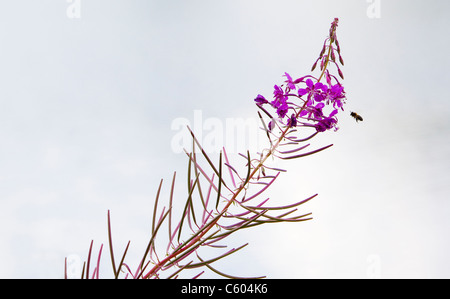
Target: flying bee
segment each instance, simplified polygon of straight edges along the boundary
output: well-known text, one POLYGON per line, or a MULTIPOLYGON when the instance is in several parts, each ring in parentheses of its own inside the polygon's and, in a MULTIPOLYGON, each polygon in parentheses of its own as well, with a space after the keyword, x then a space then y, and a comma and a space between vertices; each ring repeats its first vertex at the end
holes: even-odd
POLYGON ((350 114, 354 119, 355 117, 356 122, 361 121, 363 121, 363 118, 355 112, 351 112, 350 114))

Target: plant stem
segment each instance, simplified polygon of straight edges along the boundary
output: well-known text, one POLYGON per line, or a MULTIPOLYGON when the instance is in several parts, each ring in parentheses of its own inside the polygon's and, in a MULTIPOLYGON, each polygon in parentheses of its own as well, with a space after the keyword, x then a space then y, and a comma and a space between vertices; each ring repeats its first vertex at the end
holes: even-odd
MULTIPOLYGON (((186 245, 176 250, 169 255, 154 266, 147 274, 142 277, 147 278, 149 277, 160 269, 169 261, 179 255, 190 249, 191 251, 193 246, 199 246, 199 242, 203 236, 215 226, 222 216, 228 209, 232 203, 236 200, 237 197, 245 187, 246 185, 241 184, 235 192, 231 198, 221 211, 203 230, 200 234, 193 239, 186 245)), ((261 159, 257 165, 250 174, 247 183, 253 178, 258 171, 264 164, 267 159, 274 153, 276 149, 284 138, 291 127, 287 126, 282 133, 275 144, 271 148, 267 154, 261 159)), ((296 117, 298 117, 302 110, 306 108, 306 101, 300 110, 297 113, 296 117)))

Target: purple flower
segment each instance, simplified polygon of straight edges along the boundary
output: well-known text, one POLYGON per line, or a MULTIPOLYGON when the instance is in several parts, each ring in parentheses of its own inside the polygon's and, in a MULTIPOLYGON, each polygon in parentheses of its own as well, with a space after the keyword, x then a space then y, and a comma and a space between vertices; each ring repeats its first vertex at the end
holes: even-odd
POLYGON ((287 113, 287 112, 289 108, 286 102, 283 102, 277 109, 277 113, 279 117, 280 118, 284 118, 287 113))
POLYGON ((275 100, 276 100, 280 103, 285 102, 287 98, 284 94, 284 92, 281 87, 277 86, 279 85, 274 85, 274 92, 273 92, 275 100))
POLYGON ((272 120, 268 123, 268 127, 271 132, 274 127, 274 120, 272 120))
POLYGON ((254 100, 257 104, 258 105, 262 105, 268 103, 269 103, 265 98, 265 97, 259 94, 258 94, 256 98, 254 100))
POLYGON ((274 99, 271 103, 273 107, 277 109, 277 113, 280 118, 284 118, 289 108, 287 104, 287 97, 279 86, 275 85, 274 88, 274 99))
POLYGON ((335 118, 331 117, 327 117, 317 121, 319 122, 315 125, 314 125, 317 131, 319 132, 323 132, 336 126, 337 121, 335 118))
POLYGON ((344 88, 339 84, 334 84, 330 89, 329 94, 332 101, 335 99, 343 98, 344 96, 343 97, 344 92, 344 88))
POLYGON ((338 109, 334 109, 330 114, 329 117, 332 117, 338 113, 338 109))
POLYGON ((326 99, 327 95, 327 93, 320 92, 316 92, 315 94, 314 92, 314 101, 319 102, 320 102, 326 99))
POLYGON ((294 127, 297 126, 297 120, 294 113, 293 113, 289 119, 288 118, 288 123, 286 124, 290 127, 294 127))
POLYGON ((285 75, 287 79, 285 82, 286 82, 289 89, 294 90, 296 89, 296 87, 293 81, 292 82, 292 77, 286 72, 285 71, 285 75))
POLYGON ((333 107, 336 108, 342 108, 343 104, 343 99, 345 99, 345 94, 343 86, 340 85, 340 84, 336 84, 330 87, 328 95, 329 95, 329 100, 333 103, 333 107))
POLYGON ((306 82, 307 88, 303 89, 304 88, 299 88, 298 91, 298 95, 301 96, 305 95, 305 94, 309 93, 314 89, 314 85, 312 80, 311 79, 307 79, 306 82))
POLYGON ((328 87, 324 84, 320 83, 322 82, 318 82, 314 85, 314 89, 318 91, 318 92, 322 91, 323 93, 327 93, 328 91, 328 87))
POLYGON ((307 87, 305 88, 299 88, 298 91, 298 95, 301 96, 308 94, 308 99, 310 99, 314 94, 314 100, 317 101, 323 101, 325 98, 328 91, 328 87, 322 83, 318 82, 314 84, 312 80, 307 78, 306 83, 307 87))
POLYGON ((318 105, 306 107, 308 108, 303 111, 307 110, 308 112, 309 113, 305 113, 302 111, 303 112, 299 115, 303 116, 307 114, 308 114, 308 118, 312 118, 316 120, 319 120, 323 118, 323 114, 322 109, 325 105, 324 103, 319 103, 317 104, 318 105))
POLYGON ((324 107, 319 104, 323 104, 324 103, 320 103, 314 107, 310 107, 310 111, 311 111, 310 115, 312 114, 314 119, 321 119, 323 116, 322 108, 324 107))
POLYGON ((293 81, 293 84, 297 84, 303 82, 304 79, 308 77, 312 77, 311 75, 308 75, 301 77, 293 81))

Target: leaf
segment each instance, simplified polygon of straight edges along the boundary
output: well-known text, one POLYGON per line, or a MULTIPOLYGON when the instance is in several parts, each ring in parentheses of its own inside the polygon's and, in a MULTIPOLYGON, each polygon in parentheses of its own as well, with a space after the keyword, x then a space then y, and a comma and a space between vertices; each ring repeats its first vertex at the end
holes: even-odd
POLYGON ((220 152, 219 163, 219 173, 218 182, 219 180, 218 187, 217 195, 216 206, 216 210, 218 207, 221 195, 222 177, 222 152, 220 152))
POLYGON ((184 220, 187 215, 187 210, 192 200, 192 198, 191 196, 196 184, 197 184, 199 177, 198 175, 197 175, 192 187, 189 192, 188 197, 187 201, 186 199, 186 204, 183 212, 181 218, 180 222, 180 226, 178 230, 178 241, 180 240, 181 234, 182 229, 184 220))
POLYGON ((94 278, 98 279, 99 277, 100 262, 102 250, 103 248, 103 244, 101 244, 99 251, 98 257, 97 260, 97 265, 92 276, 92 278, 94 278))
MULTIPOLYGON (((191 269, 201 267, 207 265, 205 264, 210 264, 234 253, 238 251, 248 245, 248 243, 245 244, 240 246, 241 247, 235 248, 234 248, 225 253, 214 258, 210 259, 206 261, 203 261, 200 263, 191 264, 185 268, 191 269)), ((196 252, 197 257, 199 257, 197 253, 196 252)))
MULTIPOLYGON (((217 191, 218 189, 216 185, 214 183, 205 172, 200 166, 201 165, 197 165, 198 169, 205 179, 207 179, 210 184, 210 186, 211 186, 217 191)), ((191 155, 185 151, 186 155, 190 158, 188 159, 192 159, 191 155)))
POLYGON ((233 170, 237 175, 236 169, 235 171, 233 167, 230 166, 229 162, 226 152, 225 147, 223 147, 223 152, 225 159, 225 161, 227 162, 223 163, 229 167, 229 172, 231 180, 233 184, 233 187, 236 188, 236 184, 235 183, 234 177, 231 170, 233 170))
POLYGON ((248 150, 247 153, 247 157, 248 159, 247 168, 248 166, 247 175, 243 185, 245 186, 249 181, 250 180, 251 170, 251 163, 250 154, 248 150))
POLYGON ((89 279, 89 272, 90 262, 92 250, 93 242, 93 240, 91 240, 90 247, 89 249, 87 262, 86 269, 86 279, 89 279))
MULTIPOLYGON (((175 171, 173 176, 171 188, 169 199, 169 215, 168 224, 169 238, 170 238, 172 234, 171 230, 172 214, 172 206, 174 190, 176 174, 176 172, 175 171)), ((170 245, 170 242, 169 243, 170 245)))
MULTIPOLYGON (((155 239, 157 234, 160 227, 171 210, 171 208, 169 208, 167 212, 161 217, 149 241, 146 249, 144 253, 143 257, 141 261, 141 265, 143 264, 150 250, 154 240, 155 239)), ((138 278, 142 275, 145 268, 143 268, 138 275, 135 276, 138 278)))
POLYGON ((224 226, 220 226, 223 228, 227 230, 229 231, 216 235, 211 239, 222 238, 231 234, 241 229, 243 229, 251 226, 251 223, 255 221, 265 213, 268 211, 264 210, 262 211, 256 215, 252 216, 251 218, 247 219, 226 227, 224 226))
MULTIPOLYGON (((205 266, 215 273, 227 278, 236 279, 261 279, 266 277, 267 276, 251 277, 241 277, 229 275, 219 271, 214 268, 208 264, 205 264, 205 266)), ((203 261, 198 255, 199 260, 203 261)))
MULTIPOLYGON (((196 138, 194 134, 191 129, 190 129, 188 125, 187 127, 191 134, 194 141, 201 151, 203 155, 213 170, 218 176, 219 174, 216 168, 212 162, 211 161, 209 157, 204 150, 196 138)), ((222 181, 225 187, 226 186, 225 182, 222 181)))
POLYGON ((317 150, 312 151, 307 153, 294 156, 286 157, 280 157, 282 156, 278 157, 285 160, 289 159, 293 159, 302 157, 317 153, 330 147, 334 145, 332 144, 329 145, 324 147, 323 147, 317 150))
POLYGON ((257 107, 263 111, 270 119, 274 119, 274 117, 265 109, 260 105, 257 105, 257 107))
POLYGON ((259 111, 257 112, 258 114, 260 119, 267 136, 268 139, 272 148, 273 145, 272 140, 271 140, 269 132, 270 132, 267 127, 259 111))
POLYGON ((307 144, 305 145, 300 147, 292 150, 284 151, 277 151, 282 154, 287 154, 296 152, 304 149, 310 145, 311 144, 307 144))
POLYGON ((247 206, 247 207, 252 209, 255 210, 261 209, 266 210, 279 210, 286 209, 298 206, 310 200, 318 195, 319 194, 316 194, 306 199, 296 203, 290 205, 277 207, 261 207, 247 206))
POLYGON ((161 189, 163 181, 163 179, 161 179, 160 184, 158 188, 153 211, 152 226, 152 233, 154 233, 155 227, 155 221, 157 210, 158 203, 161 189))
POLYGON ((189 249, 184 249, 184 252, 183 252, 179 255, 174 256, 174 259, 167 262, 166 264, 166 268, 170 267, 171 265, 181 261, 182 260, 198 249, 204 243, 213 236, 219 232, 219 230, 218 230, 213 233, 207 238, 198 241, 191 246, 187 247, 189 249))
POLYGON ((170 279, 179 273, 192 263, 194 261, 190 261, 190 262, 176 270, 176 271, 166 278, 166 279, 170 279))
POLYGON ((262 193, 273 183, 280 173, 278 172, 272 180, 264 187, 259 191, 253 195, 249 197, 242 201, 242 202, 246 202, 256 197, 262 193))
POLYGON ((112 238, 111 228, 110 215, 110 211, 109 209, 107 213, 108 231, 108 237, 110 250, 111 260, 113 271, 114 276, 117 278, 118 275, 115 266, 114 255, 113 251, 112 238))
POLYGON ((128 241, 128 242, 123 255, 121 260, 117 269, 117 273, 115 274, 115 278, 117 279, 120 272, 121 268, 124 263, 123 263, 127 252, 130 244, 130 241, 128 241))

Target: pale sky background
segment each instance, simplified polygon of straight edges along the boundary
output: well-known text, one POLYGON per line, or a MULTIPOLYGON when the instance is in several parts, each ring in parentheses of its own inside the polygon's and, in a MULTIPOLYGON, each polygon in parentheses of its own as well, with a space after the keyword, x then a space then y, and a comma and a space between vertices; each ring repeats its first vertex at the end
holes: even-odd
POLYGON ((92 238, 95 252, 104 243, 102 274, 106 277, 111 273, 107 248, 106 211, 111 209, 116 255, 131 241, 130 260, 143 252, 150 231, 153 201, 160 179, 164 178, 164 194, 168 194, 172 174, 176 169, 180 185, 185 185, 186 157, 172 151, 171 140, 176 133, 170 125, 177 118, 193 119, 195 110, 201 110, 204 119, 251 118, 257 115, 253 99, 259 93, 271 98, 273 85, 282 83, 284 71, 295 77, 306 75, 319 53, 333 17, 339 17, 338 37, 345 62, 343 69, 348 100, 345 113, 339 116, 341 130, 324 134, 311 142, 314 148, 333 143, 333 147, 319 154, 280 165, 287 169, 269 192, 272 202, 300 200, 318 192, 318 197, 301 207, 301 213, 313 212, 313 221, 260 227, 235 236, 229 246, 251 243, 245 249, 214 266, 226 273, 245 276, 266 275, 271 278, 450 278, 450 241, 448 230, 450 223, 450 98, 448 94, 450 3, 446 1, 381 0, 375 16, 366 13, 372 4, 364 0, 290 1, 156 1, 80 0, 80 18, 69 18, 66 11, 71 4, 63 0, 17 0, 0 2, 0 234, 1 278, 62 278, 65 256, 85 259, 92 238), (355 110, 365 118, 358 124, 347 114, 355 110))

